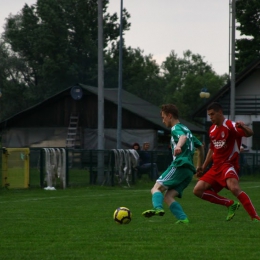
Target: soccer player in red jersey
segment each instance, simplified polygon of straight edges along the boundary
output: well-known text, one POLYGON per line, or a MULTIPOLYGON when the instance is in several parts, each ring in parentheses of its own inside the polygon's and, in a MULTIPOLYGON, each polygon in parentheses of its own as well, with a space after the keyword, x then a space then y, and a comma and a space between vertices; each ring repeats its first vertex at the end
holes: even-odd
POLYGON ((223 110, 220 104, 216 102, 213 102, 207 108, 207 113, 212 122, 209 132, 210 142, 210 146, 205 160, 201 168, 197 168, 197 177, 201 177, 194 188, 194 194, 198 197, 209 202, 225 206, 228 208, 228 214, 226 219, 227 221, 231 220, 234 216, 241 203, 253 221, 260 222, 260 219, 248 195, 240 188, 238 175, 239 169, 239 156, 242 137, 249 137, 253 135, 253 131, 242 122, 240 121, 234 122, 225 118, 223 114, 223 110), (232 193, 240 202, 231 200, 227 198, 217 195, 224 187, 230 190, 232 193), (209 170, 205 172, 206 168, 211 162, 213 163, 209 170))

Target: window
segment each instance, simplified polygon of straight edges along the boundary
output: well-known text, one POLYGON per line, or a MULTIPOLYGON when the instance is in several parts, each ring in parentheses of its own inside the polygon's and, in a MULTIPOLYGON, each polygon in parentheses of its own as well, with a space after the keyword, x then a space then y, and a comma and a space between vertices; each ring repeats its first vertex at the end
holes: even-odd
POLYGON ((253 122, 253 127, 254 135, 252 137, 252 149, 255 150, 260 150, 260 122, 253 122))

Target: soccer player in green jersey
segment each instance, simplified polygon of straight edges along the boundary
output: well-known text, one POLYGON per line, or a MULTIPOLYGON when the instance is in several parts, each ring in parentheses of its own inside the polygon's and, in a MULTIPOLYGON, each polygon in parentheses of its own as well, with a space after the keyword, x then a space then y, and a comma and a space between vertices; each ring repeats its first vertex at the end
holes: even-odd
POLYGON ((161 112, 162 121, 166 126, 171 128, 171 149, 172 147, 173 160, 171 164, 156 181, 152 189, 151 188, 153 209, 144 211, 142 215, 146 217, 158 216, 162 216, 166 213, 163 208, 163 200, 168 205, 171 212, 177 219, 176 224, 188 224, 189 222, 188 218, 181 206, 175 199, 175 197, 181 198, 183 191, 190 183, 196 170, 193 164, 193 157, 196 147, 199 151, 198 158, 198 163, 197 167, 201 167, 204 158, 204 149, 202 144, 191 132, 186 126, 180 123, 178 110, 176 106, 172 104, 162 105, 161 112))

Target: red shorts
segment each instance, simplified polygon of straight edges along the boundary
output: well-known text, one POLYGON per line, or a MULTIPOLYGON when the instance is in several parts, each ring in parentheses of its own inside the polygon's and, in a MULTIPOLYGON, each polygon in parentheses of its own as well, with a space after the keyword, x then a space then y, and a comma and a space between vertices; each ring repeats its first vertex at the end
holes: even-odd
POLYGON ((238 173, 238 168, 231 164, 227 164, 229 163, 217 167, 213 165, 200 179, 201 180, 206 182, 210 184, 215 192, 219 192, 223 187, 227 188, 226 181, 226 179, 230 178, 234 178, 238 180, 239 180, 238 173))

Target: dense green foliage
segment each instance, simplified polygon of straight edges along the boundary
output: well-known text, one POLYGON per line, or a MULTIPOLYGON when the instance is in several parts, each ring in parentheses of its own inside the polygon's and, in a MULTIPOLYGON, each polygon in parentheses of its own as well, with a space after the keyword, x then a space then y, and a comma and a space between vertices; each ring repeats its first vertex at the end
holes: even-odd
POLYGON ((18 111, 29 106, 31 97, 30 88, 26 82, 21 79, 27 75, 28 75, 28 70, 30 69, 26 66, 26 62, 22 58, 18 58, 16 54, 9 49, 4 43, 0 41, 0 88, 2 96, 1 95, 0 109, 1 113, 0 114, 0 119, 5 118, 18 111))
MULTIPOLYGON (((14 52, 28 64, 29 72, 21 80, 26 83, 35 97, 41 98, 45 98, 77 82, 93 85, 97 85, 97 81, 98 29, 97 2, 92 0, 87 1, 83 0, 70 1, 66 0, 59 1, 45 0, 38 0, 36 5, 31 6, 25 5, 20 14, 8 18, 4 35, 4 41, 9 44, 14 52)), ((118 18, 116 14, 110 15, 106 12, 106 8, 108 1, 104 1, 104 49, 111 42, 116 40, 118 36, 118 18)), ((129 29, 129 24, 124 22, 124 30, 129 29)), ((128 14, 124 12, 126 21, 128 14)))
MULTIPOLYGON (((137 96, 154 104, 159 105, 164 102, 163 98, 165 95, 164 88, 164 80, 160 72, 160 68, 158 64, 154 60, 152 55, 144 55, 142 50, 138 48, 134 49, 129 47, 123 49, 123 89, 137 96)), ((105 85, 108 87, 118 87, 118 67, 119 55, 118 46, 113 45, 111 49, 108 53, 106 57, 105 74, 105 85)))
MULTIPOLYGON (((259 259, 260 250, 257 242, 259 235, 259 223, 252 222, 243 208, 241 207, 232 221, 228 222, 225 221, 227 210, 226 208, 203 201, 195 197, 192 192, 195 181, 186 189, 181 203, 189 217, 191 222, 188 226, 174 225, 175 219, 167 207, 165 216, 146 219, 140 214, 151 207, 151 199, 150 190, 152 182, 147 181, 130 188, 116 187, 101 187, 95 186, 52 191, 47 191, 40 189, 18 190, 0 190, 1 220, 1 259, 23 260, 32 259, 36 260, 41 259, 57 260, 58 259, 79 260, 138 259, 169 259, 224 260, 242 259, 255 260, 259 259), (129 207, 133 215, 131 223, 127 225, 120 225, 114 222, 112 217, 115 209, 120 206, 129 207)), ((249 195, 259 212, 260 201, 258 192, 259 178, 240 182, 242 187, 249 195)), ((232 198, 230 192, 226 190, 221 194, 232 198)))
POLYGON ((242 36, 242 38, 236 40, 236 69, 237 73, 241 72, 244 69, 252 62, 256 59, 260 58, 260 0, 240 0, 236 2, 236 17, 239 24, 237 28, 242 36))
MULTIPOLYGON (((43 100, 76 83, 81 83, 97 87, 98 47, 98 29, 97 2, 93 0, 63 0, 59 1, 45 0, 37 0, 36 4, 31 6, 25 5, 19 14, 8 16, 4 32, 0 41, 0 87, 3 94, 1 101, 2 107, 1 120, 43 100)), ((194 54, 188 50, 184 52, 183 57, 177 57, 173 50, 161 65, 157 64, 151 54, 145 55, 140 48, 134 49, 123 44, 123 88, 128 91, 158 106, 167 102, 174 102, 180 109, 182 117, 190 120, 191 112, 204 102, 199 98, 199 93, 202 88, 207 87, 212 96, 227 82, 227 75, 220 76, 215 73, 210 65, 206 63, 199 54, 194 54)), ((110 1, 106 0, 103 4, 104 30, 104 88, 118 88, 119 48, 119 19, 117 14, 108 14, 107 9, 110 1)), ((124 9, 123 14, 123 34, 130 29, 130 14, 124 9)))
POLYGON ((227 75, 219 76, 214 72, 211 66, 204 62, 202 56, 193 54, 189 50, 183 53, 183 58, 178 58, 176 54, 173 51, 170 55, 162 65, 164 73, 165 87, 165 93, 167 93, 164 98, 164 102, 168 103, 172 103, 176 104, 181 112, 181 116, 187 120, 189 120, 192 113, 197 109, 199 105, 203 103, 199 95, 202 88, 207 88, 211 95, 214 95, 220 88, 224 86, 228 78, 227 75))

